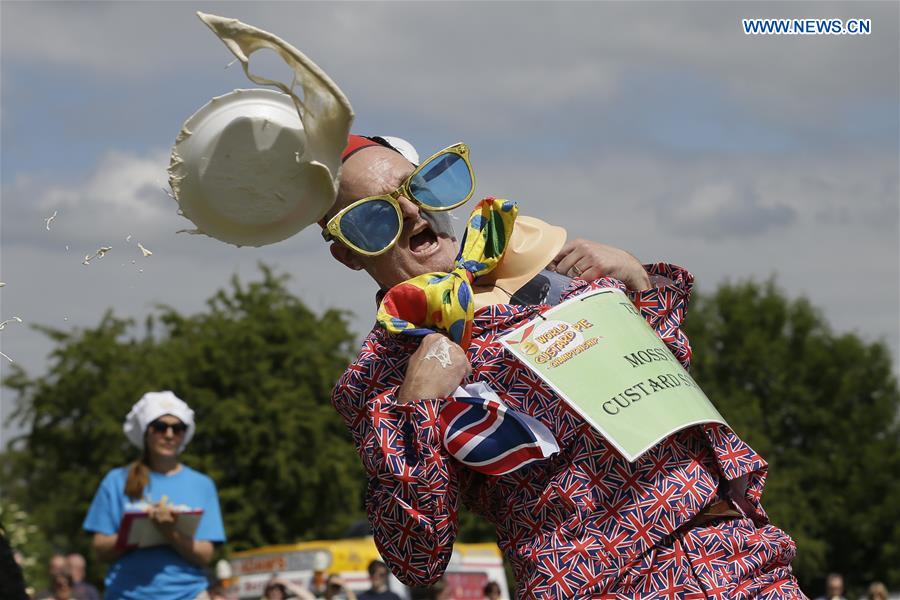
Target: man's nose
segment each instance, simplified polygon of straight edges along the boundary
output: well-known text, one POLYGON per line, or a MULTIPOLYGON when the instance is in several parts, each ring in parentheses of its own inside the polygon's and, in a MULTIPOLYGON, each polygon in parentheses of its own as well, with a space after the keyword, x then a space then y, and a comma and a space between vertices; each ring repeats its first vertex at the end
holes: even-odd
POLYGON ((417 219, 420 213, 419 205, 404 196, 400 195, 397 199, 404 220, 409 219, 417 219))

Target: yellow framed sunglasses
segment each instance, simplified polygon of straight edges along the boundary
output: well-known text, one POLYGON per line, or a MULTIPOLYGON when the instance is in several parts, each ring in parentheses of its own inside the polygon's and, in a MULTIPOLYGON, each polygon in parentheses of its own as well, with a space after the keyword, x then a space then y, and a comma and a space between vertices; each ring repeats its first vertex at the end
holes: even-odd
POLYGON ((469 158, 469 150, 466 144, 458 143, 436 153, 421 163, 403 182, 398 189, 389 194, 371 196, 356 201, 341 210, 326 223, 321 235, 327 241, 338 239, 357 253, 368 256, 376 256, 385 252, 395 245, 402 231, 403 221, 402 211, 398 200, 402 195, 428 211, 446 211, 458 207, 470 199, 474 191, 475 177, 469 158))

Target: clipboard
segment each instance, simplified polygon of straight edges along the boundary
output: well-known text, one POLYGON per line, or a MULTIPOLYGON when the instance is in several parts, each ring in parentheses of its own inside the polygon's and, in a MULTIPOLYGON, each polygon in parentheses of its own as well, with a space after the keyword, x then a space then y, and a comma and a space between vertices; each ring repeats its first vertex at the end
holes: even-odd
MULTIPOLYGON (((169 543, 150 518, 149 513, 144 511, 131 511, 124 514, 121 521, 115 546, 117 550, 129 550, 167 544, 169 543)), ((203 509, 196 509, 176 513, 175 529, 183 534, 193 538, 203 514, 203 509)))

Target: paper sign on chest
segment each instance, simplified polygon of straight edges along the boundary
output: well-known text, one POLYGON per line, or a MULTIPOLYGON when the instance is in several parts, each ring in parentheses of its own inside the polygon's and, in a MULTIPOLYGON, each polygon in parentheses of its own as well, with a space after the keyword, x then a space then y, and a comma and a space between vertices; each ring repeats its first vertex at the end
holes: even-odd
POLYGON ((628 461, 634 461, 664 438, 681 429, 701 423, 726 423, 700 388, 623 293, 615 289, 606 289, 571 298, 504 336, 500 342, 546 382, 566 402, 610 442, 628 461))

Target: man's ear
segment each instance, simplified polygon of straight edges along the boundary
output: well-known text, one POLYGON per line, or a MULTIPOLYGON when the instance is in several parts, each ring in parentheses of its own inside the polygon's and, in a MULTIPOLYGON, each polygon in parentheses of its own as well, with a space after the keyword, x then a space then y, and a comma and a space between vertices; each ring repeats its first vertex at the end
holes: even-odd
POLYGON ((342 244, 338 242, 333 242, 329 248, 331 253, 334 258, 349 268, 356 271, 361 270, 364 268, 360 261, 358 255, 342 244))

